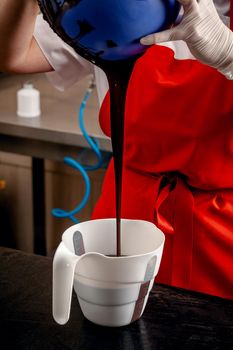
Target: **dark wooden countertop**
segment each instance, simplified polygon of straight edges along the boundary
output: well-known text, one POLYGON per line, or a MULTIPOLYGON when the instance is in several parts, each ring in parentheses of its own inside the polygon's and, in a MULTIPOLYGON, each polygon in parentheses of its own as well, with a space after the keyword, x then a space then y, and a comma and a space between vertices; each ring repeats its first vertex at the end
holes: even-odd
POLYGON ((34 349, 47 350, 54 349, 58 350, 75 349, 128 350, 184 349, 191 350, 209 349, 213 350, 220 349, 233 350, 233 305, 232 301, 157 284, 154 286, 144 313, 141 319, 128 326, 117 328, 108 328, 95 325, 84 318, 80 310, 77 299, 73 296, 70 321, 64 326, 58 326, 52 318, 51 307, 51 298, 52 258, 32 255, 12 250, 0 248, 0 340, 2 349, 14 349, 21 350, 34 349))

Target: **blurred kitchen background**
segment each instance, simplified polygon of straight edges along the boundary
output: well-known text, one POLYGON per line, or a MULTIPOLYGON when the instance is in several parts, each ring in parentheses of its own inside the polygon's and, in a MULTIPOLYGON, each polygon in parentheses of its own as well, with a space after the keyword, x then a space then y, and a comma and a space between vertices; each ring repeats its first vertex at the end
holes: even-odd
MULTIPOLYGON (((44 160, 44 189, 38 187, 38 191, 45 191, 45 227, 46 255, 52 255, 57 246, 65 229, 73 224, 69 219, 56 218, 50 214, 54 207, 71 210, 81 202, 85 189, 83 178, 79 172, 69 167, 62 162, 62 154, 69 156, 76 156, 68 153, 70 146, 72 151, 79 153, 85 150, 85 141, 80 132, 77 117, 81 102, 89 83, 89 76, 64 92, 57 91, 48 81, 44 74, 27 75, 27 76, 0 74, 0 224, 0 245, 14 248, 29 252, 34 252, 33 192, 32 179, 32 154, 35 146, 33 142, 38 142, 35 153, 36 157, 44 160), (41 116, 34 118, 23 118, 16 115, 17 104, 16 97, 17 92, 26 81, 31 81, 36 89, 40 91, 41 116), (58 149, 55 152, 45 148, 51 144, 58 149), (45 147, 40 148, 40 143, 45 141, 45 147), (27 140, 26 147, 20 146, 27 140), (54 129, 56 132, 53 136, 54 129)), ((97 136, 100 141, 100 148, 104 149, 105 155, 111 156, 110 140, 103 135, 98 124, 98 101, 95 89, 87 102, 85 113, 85 122, 87 126, 87 131, 90 136, 97 136)), ((91 183, 91 193, 86 205, 77 216, 78 220, 82 221, 90 219, 92 211, 100 193, 106 166, 97 170, 88 173, 91 183)), ((88 157, 93 158, 93 154, 90 150, 86 152, 87 162, 89 162, 88 157)), ((38 181, 38 186, 42 185, 38 181)))

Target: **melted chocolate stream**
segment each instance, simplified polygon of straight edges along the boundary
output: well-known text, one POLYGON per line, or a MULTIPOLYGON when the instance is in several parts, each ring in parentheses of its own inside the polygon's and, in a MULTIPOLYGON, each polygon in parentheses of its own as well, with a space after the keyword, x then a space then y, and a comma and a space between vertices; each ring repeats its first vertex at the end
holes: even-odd
MULTIPOLYGON (((100 55, 94 55, 84 48, 73 46, 77 53, 101 68, 105 73, 108 79, 110 94, 110 108, 111 130, 111 139, 114 162, 115 183, 116 205, 116 256, 121 256, 121 210, 122 188, 123 153, 124 145, 124 128, 125 106, 127 89, 131 74, 133 70, 135 62, 142 54, 138 55, 126 60, 112 61, 101 60, 100 55)), ((66 42, 68 42, 68 38, 64 38, 66 42)), ((71 47, 72 43, 70 43, 71 47)))
POLYGON ((110 63, 102 62, 101 67, 105 72, 108 79, 110 90, 110 102, 111 124, 111 136, 113 155, 114 160, 115 182, 116 204, 116 255, 121 257, 121 212, 122 190, 122 182, 123 160, 124 138, 124 126, 125 106, 128 83, 132 72, 136 58, 125 61, 119 61, 110 63))

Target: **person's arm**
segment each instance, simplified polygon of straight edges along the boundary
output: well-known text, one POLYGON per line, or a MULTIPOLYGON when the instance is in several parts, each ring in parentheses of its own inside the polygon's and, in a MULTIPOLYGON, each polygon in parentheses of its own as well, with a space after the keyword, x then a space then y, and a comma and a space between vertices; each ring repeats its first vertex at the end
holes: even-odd
POLYGON ((38 10, 37 0, 1 0, 0 3, 0 71, 15 73, 27 73, 48 72, 53 69, 42 52, 33 36, 35 22, 39 9, 38 10))
POLYGON ((159 33, 152 34, 146 37, 141 39, 141 43, 145 45, 151 45, 155 43, 159 43, 176 40, 184 40, 189 48, 192 54, 201 62, 217 69, 221 73, 225 75, 228 79, 233 80, 233 32, 223 23, 218 14, 212 0, 179 0, 184 9, 184 14, 180 24, 172 28, 159 33))

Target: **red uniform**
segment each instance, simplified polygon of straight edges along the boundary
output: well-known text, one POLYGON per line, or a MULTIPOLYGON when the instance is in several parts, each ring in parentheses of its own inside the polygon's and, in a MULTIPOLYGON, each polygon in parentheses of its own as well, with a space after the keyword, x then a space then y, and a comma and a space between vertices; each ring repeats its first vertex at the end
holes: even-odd
MULTIPOLYGON (((151 47, 138 61, 133 72, 128 89, 125 116, 125 136, 122 205, 122 217, 148 220, 155 223, 165 233, 166 241, 159 274, 156 278, 158 282, 233 299, 233 82, 228 80, 214 69, 193 60, 176 60, 171 49, 159 45, 151 47)), ((93 214, 93 218, 108 217, 115 217, 115 204, 113 163, 111 162, 105 178, 101 195, 93 214)), ((109 95, 107 95, 101 109, 100 121, 105 134, 110 135, 109 120, 109 95)))

